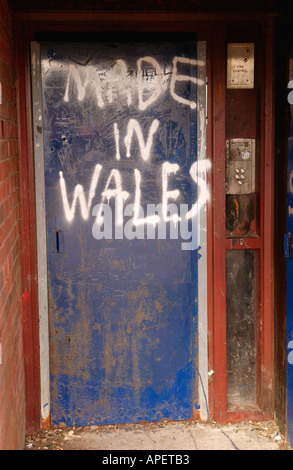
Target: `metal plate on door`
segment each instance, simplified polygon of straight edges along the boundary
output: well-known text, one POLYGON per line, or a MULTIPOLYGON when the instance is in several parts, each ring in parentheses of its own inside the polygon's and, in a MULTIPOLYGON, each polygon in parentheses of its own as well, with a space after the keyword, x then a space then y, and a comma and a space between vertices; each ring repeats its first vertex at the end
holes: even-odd
POLYGON ((255 192, 255 139, 243 139, 238 138, 234 139, 226 140, 226 194, 250 194, 255 192))

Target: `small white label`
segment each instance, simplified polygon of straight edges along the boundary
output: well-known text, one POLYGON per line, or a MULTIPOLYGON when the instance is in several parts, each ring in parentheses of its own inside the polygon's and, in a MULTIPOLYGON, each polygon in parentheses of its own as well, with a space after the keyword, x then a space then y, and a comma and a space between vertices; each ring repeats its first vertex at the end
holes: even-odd
POLYGON ((227 88, 254 88, 254 44, 252 43, 245 44, 239 43, 234 44, 230 43, 228 46, 227 71, 227 88))

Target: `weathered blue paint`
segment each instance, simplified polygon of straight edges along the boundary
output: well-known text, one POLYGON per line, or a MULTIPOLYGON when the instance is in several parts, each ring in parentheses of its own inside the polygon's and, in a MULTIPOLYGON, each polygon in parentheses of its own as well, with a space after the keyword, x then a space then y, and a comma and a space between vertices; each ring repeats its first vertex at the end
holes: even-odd
MULTIPOLYGON (((103 192, 111 171, 115 169, 121 178, 123 190, 130 194, 124 204, 134 203, 138 188, 134 170, 139 170, 141 178, 141 205, 146 212, 147 204, 162 203, 162 167, 165 162, 178 165, 178 171, 168 174, 168 191, 179 190, 181 194, 172 201, 177 205, 188 204, 189 210, 197 198, 197 187, 189 172, 197 157, 197 133, 196 110, 191 103, 196 103, 197 88, 193 80, 185 78, 176 81, 172 97, 170 89, 174 57, 196 59, 196 44, 106 44, 100 45, 43 45, 41 49, 44 116, 44 139, 48 253, 51 398, 52 423, 58 425, 63 422, 68 426, 133 422, 191 418, 198 405, 196 384, 197 338, 197 261, 201 249, 183 249, 183 237, 149 238, 144 228, 143 238, 128 239, 113 221, 112 235, 118 230, 118 235, 109 239, 94 237, 96 214, 92 215, 95 206, 101 203, 103 192), (138 60, 142 57, 155 59, 162 71, 161 93, 152 104, 150 99, 157 91, 158 73, 148 58, 141 65, 144 86, 142 102, 149 103, 146 109, 138 109, 138 91, 131 87, 132 102, 125 87, 117 93, 117 82, 111 99, 108 83, 116 60, 123 60, 127 67, 127 77, 133 77, 133 87, 138 76, 138 60), (82 217, 79 199, 71 221, 66 216, 61 191, 61 171, 66 185, 66 193, 71 207, 76 186, 82 185, 87 202, 95 168, 98 163, 101 167, 87 219, 82 217), (130 158, 126 154, 127 125, 132 118, 138 122, 146 145, 151 125, 156 118, 160 125, 154 133, 150 154, 142 158, 136 132, 132 137, 130 158), (86 76, 86 69, 93 66, 93 75, 86 76), (70 70, 79 73, 68 81, 70 70), (96 93, 101 84, 100 97, 96 93)), ((177 75, 196 77, 196 62, 186 63, 182 60, 177 67, 177 75)), ((114 198, 104 201, 115 213, 114 198)), ((118 189, 113 177, 109 189, 118 189)), ((131 218, 124 216, 124 225, 131 218)))

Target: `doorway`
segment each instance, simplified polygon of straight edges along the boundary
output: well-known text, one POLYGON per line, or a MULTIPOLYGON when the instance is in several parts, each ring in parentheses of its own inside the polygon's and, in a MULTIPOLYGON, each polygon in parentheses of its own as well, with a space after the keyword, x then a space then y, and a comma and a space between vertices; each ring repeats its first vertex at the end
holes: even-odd
POLYGON ((53 424, 66 426, 147 421, 190 419, 207 413, 207 360, 206 207, 207 197, 206 174, 206 69, 205 44, 201 42, 163 43, 141 43, 128 42, 91 44, 32 44, 32 72, 34 115, 38 237, 40 303, 43 311, 40 322, 42 343, 42 398, 53 424))
MULTIPOLYGON (((273 321, 273 183, 272 82, 263 78, 272 76, 273 64, 270 53, 272 42, 270 22, 264 35, 260 23, 251 24, 249 36, 245 22, 235 26, 231 21, 228 26, 221 23, 201 31, 200 39, 207 38, 207 61, 204 43, 193 41, 147 41, 143 43, 112 42, 90 43, 84 55, 84 44, 35 44, 32 55, 36 170, 39 276, 42 401, 42 410, 52 416, 54 394, 60 398, 67 387, 68 378, 55 391, 50 388, 60 370, 47 367, 63 356, 49 357, 49 353, 61 350, 66 363, 84 342, 70 330, 60 333, 59 327, 67 325, 51 295, 60 300, 65 291, 68 296, 61 308, 69 320, 77 310, 72 299, 79 299, 80 312, 87 311, 86 305, 102 306, 96 318, 83 316, 88 334, 95 335, 96 346, 88 349, 85 364, 100 364, 92 376, 107 379, 108 396, 116 400, 114 416, 108 415, 109 401, 93 413, 99 422, 139 420, 144 416, 149 420, 214 417, 219 422, 249 419, 271 419, 273 407, 273 321), (248 90, 227 89, 227 46, 231 44, 254 44, 255 56, 254 85, 248 90), (254 192, 235 195, 234 189, 227 191, 227 175, 236 145, 255 158, 254 192), (238 356, 236 363, 232 340, 243 326, 242 316, 248 319, 251 356, 238 356), (51 286, 50 262, 58 272, 64 254, 68 263, 79 257, 79 275, 69 285, 65 267, 51 286), (252 202, 251 220, 240 234, 244 200, 252 202), (51 190, 56 196, 50 207, 60 208, 58 215, 52 213, 50 228, 44 218, 51 190), (233 286, 237 279, 248 301, 244 310, 233 286), (47 79, 59 67, 57 84, 49 81, 46 98, 42 75, 47 79), (93 62, 92 46, 100 48, 99 57, 103 57, 100 68, 93 62), (68 126, 66 106, 71 107, 72 126, 79 131, 74 134, 68 126), (82 228, 87 223, 91 239, 88 248, 82 228), (103 161, 95 162, 93 154, 107 150, 103 161), (74 237, 66 235, 66 227, 73 227, 78 219, 74 237), (102 125, 98 133, 89 122, 97 122, 102 115, 102 125), (90 268, 89 262, 101 268, 98 277, 90 268), (78 243, 69 254, 65 251, 74 239, 78 243), (161 377, 156 392, 152 393, 155 377, 161 377), (109 59, 109 44, 118 55, 109 59), (87 119, 86 126, 80 126, 80 114, 87 119), (103 363, 107 353, 110 358, 107 371, 103 363), (129 372, 124 384, 117 376, 129 372), (41 57, 45 58, 47 69, 42 69, 41 57), (103 252, 111 255, 96 262, 103 252), (103 113, 116 107, 111 117, 103 113), (180 115, 179 123, 173 120, 174 113, 180 115), (42 107, 48 99, 52 109, 42 107), (95 355, 95 348, 101 353, 98 362, 95 355), (124 87, 128 80, 132 81, 132 88, 124 87), (171 376, 177 378, 164 388, 171 376), (50 184, 44 184, 47 170, 50 184), (47 311, 55 312, 57 317, 51 318, 47 311), (136 47, 145 47, 138 55, 136 47), (242 307, 235 313, 235 304, 242 307), (166 369, 169 357, 172 364, 166 369)), ((81 386, 88 380, 87 401, 93 391, 103 401, 83 364, 79 364, 81 386)), ((245 332, 239 349, 245 354, 245 332)), ((103 382, 98 387, 101 394, 106 389, 103 382)), ((61 415, 56 422, 66 419, 61 415)), ((82 329, 77 322, 76 331, 82 329)))

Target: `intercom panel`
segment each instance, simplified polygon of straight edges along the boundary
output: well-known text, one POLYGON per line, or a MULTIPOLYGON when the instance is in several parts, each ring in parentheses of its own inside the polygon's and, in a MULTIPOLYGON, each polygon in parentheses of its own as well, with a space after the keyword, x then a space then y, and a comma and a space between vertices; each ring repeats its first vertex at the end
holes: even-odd
POLYGON ((234 139, 230 139, 226 141, 226 194, 250 194, 255 192, 255 139, 248 139, 236 138, 234 139))

